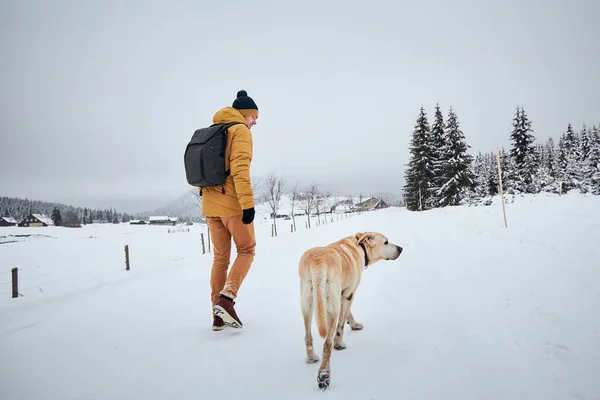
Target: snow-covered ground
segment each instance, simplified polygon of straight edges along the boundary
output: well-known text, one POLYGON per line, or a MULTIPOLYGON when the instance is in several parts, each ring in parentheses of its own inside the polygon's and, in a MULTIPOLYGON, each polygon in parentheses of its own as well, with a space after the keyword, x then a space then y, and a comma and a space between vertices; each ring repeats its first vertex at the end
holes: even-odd
MULTIPOLYGON (((279 237, 272 238, 269 220, 257 225, 257 257, 235 304, 245 328, 213 332, 208 286, 212 254, 201 252, 200 235, 207 227, 198 224, 171 234, 172 227, 116 225, 88 226, 81 228, 0 228, 0 328, 0 400, 57 399, 371 399, 600 399, 600 197, 571 194, 563 196, 544 195, 520 197, 506 205, 508 228, 504 228, 498 196, 491 207, 457 207, 414 213, 401 209, 384 209, 308 229, 300 217, 296 233, 290 233, 289 221, 279 220, 279 237), (317 364, 306 364, 296 261, 307 247, 324 244, 363 230, 380 231, 405 249, 398 260, 378 263, 365 272, 353 306, 353 313, 365 330, 346 332, 346 350, 332 352, 332 386, 323 394, 316 385, 317 364), (21 298, 11 299, 10 269, 18 266, 21 298), (124 246, 129 244, 131 271, 124 271, 124 246)), ((314 328, 316 351, 320 355, 322 342, 314 328)))

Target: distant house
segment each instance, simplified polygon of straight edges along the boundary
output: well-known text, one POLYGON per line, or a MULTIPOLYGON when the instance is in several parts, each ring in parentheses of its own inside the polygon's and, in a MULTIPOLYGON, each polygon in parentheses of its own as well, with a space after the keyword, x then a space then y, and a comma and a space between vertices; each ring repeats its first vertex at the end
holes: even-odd
POLYGON ((152 225, 176 225, 177 219, 177 217, 159 216, 150 216, 149 219, 149 224, 152 225))
POLYGON ((55 226, 52 220, 44 214, 30 214, 17 225, 20 227, 40 227, 55 226))
POLYGON ((356 210, 359 211, 370 211, 378 209, 381 209, 389 207, 387 203, 381 199, 375 197, 371 197, 356 205, 356 210))
POLYGON ((18 221, 10 217, 0 217, 0 227, 16 226, 18 225, 18 221))
POLYGON ((129 223, 131 225, 146 225, 146 222, 143 220, 130 220, 129 223))

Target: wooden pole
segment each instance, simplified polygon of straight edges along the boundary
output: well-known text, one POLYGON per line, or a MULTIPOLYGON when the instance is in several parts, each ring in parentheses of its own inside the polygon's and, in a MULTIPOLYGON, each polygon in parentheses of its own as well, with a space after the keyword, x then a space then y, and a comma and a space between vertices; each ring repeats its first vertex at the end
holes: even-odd
POLYGON ((211 251, 211 245, 210 234, 210 230, 207 224, 207 229, 208 235, 207 233, 208 249, 209 254, 211 251))
POLYGON ((17 298, 19 294, 18 291, 18 268, 14 267, 16 268, 12 268, 11 272, 12 278, 12 298, 17 298))
POLYGON ((503 214, 505 228, 507 227, 507 223, 506 216, 504 200, 503 193, 502 177, 502 173, 500 163, 500 155, 498 147, 497 150, 497 165, 498 167, 499 185, 501 202, 503 214))
POLYGON ((129 253, 129 249, 128 245, 125 245, 125 256, 126 270, 129 271, 130 269, 129 253))
POLYGON ((201 241, 202 253, 205 254, 205 247, 204 236, 202 232, 201 235, 201 241))

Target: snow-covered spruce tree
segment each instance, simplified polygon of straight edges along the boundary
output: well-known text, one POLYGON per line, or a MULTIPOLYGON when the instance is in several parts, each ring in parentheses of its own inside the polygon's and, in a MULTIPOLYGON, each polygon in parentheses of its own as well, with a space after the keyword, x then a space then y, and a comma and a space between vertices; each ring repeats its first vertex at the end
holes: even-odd
POLYGON ((578 136, 579 137, 577 154, 578 162, 580 166, 581 174, 581 184, 583 192, 588 192, 592 191, 592 187, 591 176, 587 161, 589 157, 590 149, 590 138, 591 132, 584 123, 583 126, 578 136))
POLYGON ((584 123, 579 135, 578 152, 579 159, 583 164, 587 160, 590 150, 590 145, 589 140, 590 132, 584 123))
POLYGON ((588 138, 589 150, 585 164, 586 168, 586 174, 589 178, 592 193, 596 195, 600 195, 600 129, 593 125, 589 132, 588 138))
POLYGON ((562 149, 559 142, 559 148, 561 168, 562 169, 563 193, 575 189, 581 189, 586 190, 583 186, 583 171, 579 149, 580 150, 579 137, 573 130, 571 123, 569 123, 567 129, 561 137, 562 145, 562 149))
POLYGON ((419 115, 415 124, 409 149, 411 156, 405 174, 404 197, 407 210, 411 211, 428 209, 430 202, 429 197, 430 189, 433 185, 433 150, 431 147, 429 138, 430 132, 430 128, 425 110, 421 107, 419 115))
POLYGON ((484 156, 480 151, 475 157, 472 164, 471 168, 472 172, 475 176, 475 184, 470 195, 473 200, 487 196, 486 181, 485 164, 485 160, 484 156))
POLYGON ((550 176, 554 179, 558 176, 557 175, 556 154, 557 150, 552 137, 547 140, 546 147, 546 166, 549 172, 550 176))
MULTIPOLYGON (((516 174, 515 169, 516 169, 514 160, 504 148, 503 146, 500 150, 500 164, 502 175, 502 180, 503 192, 506 194, 510 194, 514 193, 513 182, 514 177, 516 174)), ((492 156, 497 176, 497 156, 496 152, 492 152, 492 156)), ((499 186, 498 191, 499 193, 499 186)))
POLYGON ((51 214, 51 218, 55 226, 61 226, 62 224, 62 218, 60 210, 56 207, 54 207, 52 212, 51 214))
POLYGON ((452 107, 450 107, 445 131, 442 142, 442 147, 438 153, 440 155, 441 177, 441 187, 437 193, 437 199, 438 206, 459 205, 464 198, 466 192, 474 187, 476 178, 471 169, 473 158, 468 152, 469 146, 466 142, 465 136, 461 129, 457 116, 452 107))
POLYGON ((537 168, 537 162, 534 145, 535 139, 531 128, 531 124, 523 108, 517 108, 513 122, 513 130, 510 136, 512 144, 509 154, 513 161, 515 166, 514 175, 511 176, 512 180, 511 186, 516 191, 526 193, 531 193, 536 191, 534 187, 534 181, 537 168))
POLYGON ((551 155, 546 144, 535 144, 535 151, 537 159, 537 165, 538 165, 535 178, 532 184, 535 193, 542 192, 551 191, 552 186, 554 183, 554 179, 551 174, 550 166, 551 164, 550 159, 551 155))
POLYGON ((487 196, 494 196, 499 194, 499 185, 497 163, 497 155, 492 152, 486 154, 485 165, 487 192, 487 196))
POLYGON ((440 191, 445 183, 446 179, 444 173, 445 163, 449 157, 445 154, 447 150, 446 134, 444 121, 442 113, 438 103, 435 108, 434 119, 431 126, 430 141, 430 145, 432 149, 433 180, 433 184, 430 190, 428 204, 428 208, 434 208, 442 206, 440 195, 440 191))

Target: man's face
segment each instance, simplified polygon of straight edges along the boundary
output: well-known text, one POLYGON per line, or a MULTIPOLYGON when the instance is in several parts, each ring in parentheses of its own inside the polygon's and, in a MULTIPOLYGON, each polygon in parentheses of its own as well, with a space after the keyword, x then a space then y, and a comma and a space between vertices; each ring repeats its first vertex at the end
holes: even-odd
POLYGON ((253 116, 245 116, 245 119, 246 123, 250 129, 255 125, 256 125, 257 117, 253 116))

